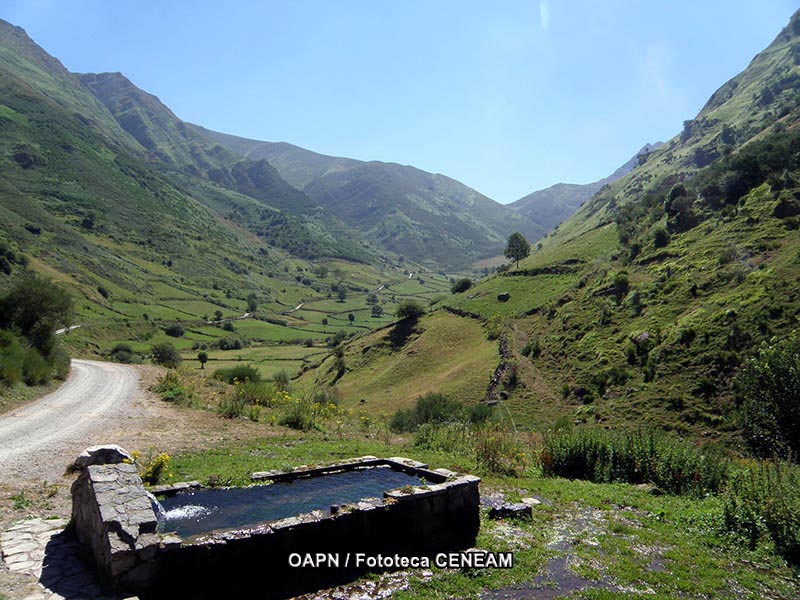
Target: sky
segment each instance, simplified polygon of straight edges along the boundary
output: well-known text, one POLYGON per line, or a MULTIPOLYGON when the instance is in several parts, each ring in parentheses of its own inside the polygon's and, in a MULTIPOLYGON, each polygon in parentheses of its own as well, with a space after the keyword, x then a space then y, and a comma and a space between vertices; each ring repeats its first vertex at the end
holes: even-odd
POLYGON ((625 0, 587 1, 555 0, 304 0, 220 2, 216 0, 157 2, 149 0, 0 0, 0 17, 23 28, 40 45, 73 72, 121 71, 139 87, 157 96, 182 119, 219 131, 255 139, 288 142, 325 154, 408 164, 455 178, 504 204, 558 182, 587 183, 607 176, 649 142, 668 140, 680 131, 683 121, 694 117, 715 90, 747 66, 751 58, 770 43, 800 6, 800 0, 625 0))

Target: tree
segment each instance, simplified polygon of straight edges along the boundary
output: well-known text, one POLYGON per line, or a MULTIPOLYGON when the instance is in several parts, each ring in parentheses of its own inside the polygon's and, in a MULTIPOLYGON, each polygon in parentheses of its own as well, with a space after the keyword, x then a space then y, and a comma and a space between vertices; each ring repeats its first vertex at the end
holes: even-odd
POLYGON ((355 319, 355 317, 353 313, 349 313, 348 316, 348 321, 351 323, 353 323, 355 319))
POLYGON ((220 321, 221 320, 223 316, 223 312, 221 310, 217 309, 214 313, 215 319, 216 321, 220 321))
POLYGON ((378 318, 382 316, 383 312, 383 308, 379 305, 373 305, 372 308, 371 313, 372 317, 378 318))
POLYGON ((451 286, 451 294, 461 293, 468 290, 472 287, 473 283, 472 279, 468 278, 462 278, 453 282, 451 286))
POLYGON ((740 404, 740 420, 746 439, 755 453, 761 457, 790 456, 796 460, 800 454, 800 439, 797 434, 800 429, 800 338, 796 334, 792 338, 762 344, 756 357, 749 360, 737 376, 735 382, 740 404))
POLYGON ((346 300, 347 296, 347 287, 343 284, 340 283, 337 287, 337 294, 338 300, 339 302, 343 302, 346 300))
POLYGON ((257 298, 252 292, 247 298, 247 309, 249 313, 254 313, 258 307, 258 303, 257 298))
POLYGON ((64 290, 47 279, 34 274, 25 277, 14 286, 5 298, 0 299, 0 327, 5 329, 18 328, 21 334, 29 339, 32 345, 46 356, 48 356, 55 342, 54 334, 57 329, 69 326, 73 313, 73 304, 71 296, 64 290))
POLYGON ((411 322, 416 322, 424 313, 424 309, 417 303, 411 300, 403 300, 398 307, 396 315, 399 319, 411 322))
POLYGON ((165 342, 152 346, 151 351, 152 359, 154 363, 170 368, 176 368, 181 362, 181 357, 173 345, 169 342, 165 342))
POLYGON ((208 356, 207 352, 203 351, 202 351, 198 353, 197 358, 201 365, 201 369, 204 369, 204 366, 208 360, 208 356))
POLYGON ((506 248, 504 252, 505 257, 516 262, 516 267, 518 268, 520 260, 526 258, 530 253, 530 244, 522 234, 518 232, 515 232, 510 235, 508 239, 506 248))

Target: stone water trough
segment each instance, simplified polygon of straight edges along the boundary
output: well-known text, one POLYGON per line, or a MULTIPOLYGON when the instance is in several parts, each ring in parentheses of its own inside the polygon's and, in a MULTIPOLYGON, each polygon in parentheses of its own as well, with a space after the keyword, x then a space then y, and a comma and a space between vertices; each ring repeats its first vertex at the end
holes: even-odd
POLYGON ((293 471, 253 473, 254 486, 240 488, 206 488, 195 482, 145 489, 133 463, 86 464, 72 487, 74 528, 81 545, 107 587, 113 591, 137 594, 143 600, 180 597, 203 598, 242 597, 283 598, 351 581, 371 569, 368 564, 357 564, 356 555, 423 557, 472 547, 479 528, 479 478, 436 468, 405 458, 379 458, 368 456, 322 467, 302 467, 293 471))

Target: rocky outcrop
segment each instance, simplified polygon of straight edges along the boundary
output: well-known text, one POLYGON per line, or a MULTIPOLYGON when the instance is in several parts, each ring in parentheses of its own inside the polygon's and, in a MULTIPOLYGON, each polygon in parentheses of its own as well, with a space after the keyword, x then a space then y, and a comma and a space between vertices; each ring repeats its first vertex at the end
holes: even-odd
POLYGON ((77 457, 72 466, 72 470, 77 471, 92 465, 113 464, 117 464, 125 462, 133 463, 134 459, 128 452, 119 446, 114 444, 103 445, 88 447, 77 457))

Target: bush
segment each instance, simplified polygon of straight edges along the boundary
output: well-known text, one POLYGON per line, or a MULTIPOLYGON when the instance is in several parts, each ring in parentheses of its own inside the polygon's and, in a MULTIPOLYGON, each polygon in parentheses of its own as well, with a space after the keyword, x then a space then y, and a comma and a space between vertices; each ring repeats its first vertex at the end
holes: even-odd
POLYGON ((278 372, 274 375, 273 382, 275 387, 278 391, 287 392, 291 392, 291 379, 288 373, 283 369, 278 372))
POLYGON ((172 458, 166 453, 162 453, 145 462, 141 467, 140 475, 143 482, 147 485, 155 485, 164 480, 168 479, 172 476, 169 472, 169 466, 172 458))
POLYGON ((475 424, 485 423, 493 416, 494 412, 493 408, 487 404, 479 403, 471 406, 469 410, 469 419, 470 423, 475 424))
POLYGON ((151 347, 151 355, 154 363, 169 368, 176 368, 181 362, 181 357, 173 345, 169 342, 165 342, 151 347))
POLYGON ((132 363, 136 361, 136 356, 129 344, 123 343, 117 343, 112 349, 110 353, 110 358, 116 362, 127 364, 132 363))
POLYGON ((160 378, 158 382, 152 389, 160 394, 161 399, 165 401, 187 406, 192 404, 195 397, 194 390, 186 386, 177 371, 171 370, 160 378))
POLYGON ((56 378, 63 381, 68 377, 71 369, 71 359, 69 354, 65 348, 61 344, 57 343, 52 350, 49 361, 53 369, 53 372, 56 378))
POLYGON ((416 322, 420 317, 424 315, 424 309, 416 302, 412 300, 404 300, 399 305, 396 312, 396 315, 399 319, 411 322, 416 322))
POLYGON ((462 293, 468 290, 472 287, 473 283, 472 279, 468 278, 461 278, 454 282, 451 287, 451 293, 453 294, 462 293))
POLYGON ((441 394, 435 393, 430 393, 419 398, 413 408, 398 410, 393 416, 390 423, 390 429, 399 432, 406 432, 415 430, 424 423, 441 423, 449 421, 459 421, 465 418, 465 406, 457 401, 452 400, 441 394))
POLYGON ((238 400, 244 401, 246 404, 270 407, 274 405, 276 396, 276 387, 268 382, 258 381, 245 381, 235 386, 234 393, 238 400))
POLYGON ((528 457, 512 432, 499 425, 493 426, 476 426, 461 422, 422 423, 415 432, 414 446, 427 450, 444 452, 473 457, 479 470, 500 475, 520 476, 528 466, 528 457))
POLYGON ((776 461, 771 463, 763 462, 733 474, 723 499, 723 525, 726 530, 743 537, 753 549, 762 537, 768 536, 774 544, 776 551, 792 564, 800 564, 800 470, 795 466, 776 461))
POLYGON ((23 364, 23 378, 26 384, 30 386, 43 384, 50 380, 52 372, 51 367, 39 351, 35 348, 30 348, 25 352, 23 364))
POLYGON ((45 356, 49 355, 54 343, 54 333, 58 328, 69 325, 73 314, 73 305, 71 296, 60 287, 45 279, 36 275, 30 275, 19 281, 11 290, 6 297, 0 300, 0 328, 7 329, 17 328, 24 337, 29 339, 33 346, 45 356))
POLYGON ((654 236, 654 246, 659 249, 668 245, 670 241, 670 236, 669 232, 666 227, 662 226, 658 226, 654 231, 653 238, 654 236))
POLYGON ((185 330, 181 325, 177 324, 173 324, 168 326, 164 329, 165 334, 172 337, 179 338, 183 336, 185 332, 185 330))
POLYGON ((541 454, 542 471, 547 476, 557 476, 601 482, 651 483, 668 493, 698 496, 719 491, 726 481, 729 469, 729 461, 716 451, 703 452, 686 442, 653 432, 608 432, 600 429, 580 429, 560 431, 546 436, 541 454))
POLYGON ((0 331, 0 380, 10 385, 13 385, 21 381, 23 377, 23 366, 25 353, 18 337, 7 331, 0 331))
POLYGON ((248 382, 257 382, 261 380, 261 375, 257 368, 248 364, 246 365, 238 365, 233 367, 217 369, 213 374, 213 378, 223 381, 230 384, 248 382))
POLYGON ((232 321, 225 321, 227 322, 223 323, 222 328, 223 330, 229 332, 233 332, 235 331, 235 327, 232 321))
POLYGON ((223 397, 218 407, 217 412, 222 416, 226 418, 238 418, 242 416, 247 406, 247 402, 242 398, 241 398, 234 394, 223 397))
POLYGON ((734 381, 740 406, 740 422, 746 439, 754 452, 761 457, 771 457, 776 455, 782 457, 800 457, 800 437, 796 434, 800 428, 800 338, 796 335, 790 338, 760 345, 757 356, 747 361, 734 381))

